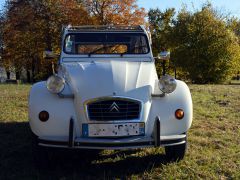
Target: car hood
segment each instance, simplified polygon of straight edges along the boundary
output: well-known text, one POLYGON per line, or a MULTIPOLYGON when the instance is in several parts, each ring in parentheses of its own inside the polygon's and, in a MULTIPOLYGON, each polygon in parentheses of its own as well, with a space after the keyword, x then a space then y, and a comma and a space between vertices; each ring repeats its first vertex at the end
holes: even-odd
POLYGON ((153 62, 139 62, 119 61, 110 60, 106 61, 86 62, 78 62, 66 63, 62 64, 61 70, 74 94, 74 96, 78 98, 79 101, 83 102, 94 98, 114 96, 126 97, 138 99, 145 102, 149 100, 149 96, 151 93, 155 83, 155 79, 157 79, 155 67, 153 62))

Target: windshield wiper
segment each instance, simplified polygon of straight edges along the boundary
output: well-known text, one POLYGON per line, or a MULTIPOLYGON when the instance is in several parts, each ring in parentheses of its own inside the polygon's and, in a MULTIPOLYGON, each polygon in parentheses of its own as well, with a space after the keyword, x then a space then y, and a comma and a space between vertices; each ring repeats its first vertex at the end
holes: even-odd
POLYGON ((123 57, 123 55, 127 54, 125 51, 124 53, 120 53, 120 56, 123 57))
MULTIPOLYGON (((107 45, 105 46, 104 46, 100 48, 94 50, 88 53, 88 57, 91 57, 91 55, 96 53, 97 52, 102 50, 106 48, 110 48, 115 46, 117 45, 107 45)), ((122 53, 111 53, 114 54, 120 54, 121 58, 125 53, 126 55, 126 52, 122 53)))
POLYGON ((99 51, 104 49, 105 47, 103 45, 103 47, 96 49, 88 53, 88 57, 91 57, 92 54, 94 54, 99 51))

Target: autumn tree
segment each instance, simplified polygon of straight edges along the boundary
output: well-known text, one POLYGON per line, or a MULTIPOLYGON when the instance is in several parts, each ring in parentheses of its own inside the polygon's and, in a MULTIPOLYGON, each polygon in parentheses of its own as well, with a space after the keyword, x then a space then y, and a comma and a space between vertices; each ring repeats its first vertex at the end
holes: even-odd
POLYGON ((145 23, 145 19, 146 15, 144 8, 139 8, 136 0, 82 0, 81 2, 84 4, 88 12, 89 16, 93 18, 93 23, 97 25, 106 25, 110 24, 117 25, 140 25, 145 23))
POLYGON ((50 63, 43 60, 42 56, 43 50, 50 49, 56 52, 60 52, 61 33, 63 25, 90 25, 113 24, 122 24, 126 25, 139 24, 143 24, 145 15, 144 9, 140 8, 136 5, 136 0, 101 0, 97 1, 83 0, 54 0, 56 1, 48 0, 8 0, 6 4, 3 27, 3 38, 4 48, 2 61, 4 66, 7 70, 13 69, 16 73, 18 78, 23 69, 27 72, 28 81, 30 81, 30 73, 32 81, 43 79, 47 77, 51 70, 50 63))
POLYGON ((27 72, 28 81, 30 81, 30 74, 32 74, 32 81, 33 81, 47 77, 51 70, 51 66, 50 62, 47 62, 42 59, 42 54, 45 49, 53 49, 58 53, 60 50, 60 37, 63 24, 75 23, 77 17, 78 23, 84 24, 86 18, 79 16, 81 15, 74 15, 73 12, 77 12, 78 7, 78 14, 86 14, 82 7, 75 1, 68 1, 68 5, 65 1, 59 1, 41 0, 37 1, 31 0, 30 1, 24 0, 18 0, 16 1, 8 1, 6 5, 4 28, 4 38, 3 38, 5 46, 3 56, 3 62, 4 66, 7 70, 14 69, 18 78, 23 69, 27 72))
POLYGON ((7 5, 8 11, 5 15, 5 19, 4 23, 3 34, 4 47, 3 56, 3 62, 4 66, 7 71, 14 69, 16 73, 16 77, 19 78, 19 73, 24 65, 25 64, 27 64, 29 54, 27 54, 27 48, 25 48, 25 45, 29 45, 27 44, 30 42, 24 43, 24 36, 25 36, 29 35, 25 32, 26 33, 20 33, 25 30, 25 26, 26 20, 30 18, 31 17, 30 13, 21 13, 21 11, 26 12, 29 10, 29 7, 22 1, 17 2, 13 1, 9 1, 7 5))

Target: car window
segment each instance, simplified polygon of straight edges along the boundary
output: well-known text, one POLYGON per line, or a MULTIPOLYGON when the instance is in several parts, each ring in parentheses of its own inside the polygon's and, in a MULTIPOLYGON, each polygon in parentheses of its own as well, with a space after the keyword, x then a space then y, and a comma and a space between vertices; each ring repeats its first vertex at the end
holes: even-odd
POLYGON ((145 54, 149 52, 148 40, 147 39, 146 35, 145 35, 141 33, 74 33, 76 34, 71 34, 67 35, 65 40, 64 51, 69 54, 145 54))

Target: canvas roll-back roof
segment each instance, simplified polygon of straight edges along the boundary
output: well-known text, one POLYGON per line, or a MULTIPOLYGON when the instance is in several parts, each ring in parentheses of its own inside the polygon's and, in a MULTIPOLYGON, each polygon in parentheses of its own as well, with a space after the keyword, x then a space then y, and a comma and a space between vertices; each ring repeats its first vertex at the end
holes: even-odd
POLYGON ((139 25, 140 26, 132 26, 114 25, 102 25, 80 26, 70 26, 70 25, 64 28, 68 32, 144 32, 144 31, 143 27, 139 25))

